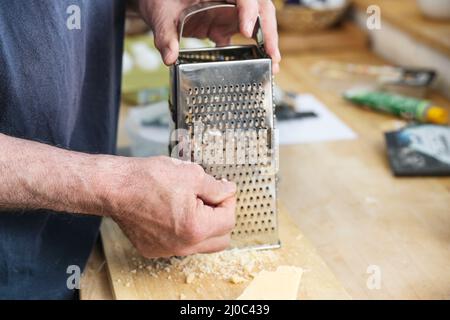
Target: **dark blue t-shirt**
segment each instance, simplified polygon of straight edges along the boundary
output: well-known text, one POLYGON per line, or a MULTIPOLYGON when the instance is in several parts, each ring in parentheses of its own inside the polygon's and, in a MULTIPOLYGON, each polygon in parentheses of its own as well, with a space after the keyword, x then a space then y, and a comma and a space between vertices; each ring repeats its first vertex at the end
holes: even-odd
MULTIPOLYGON (((114 154, 115 147, 120 89, 121 61, 123 43, 124 3, 120 0, 0 0, 0 132, 12 136, 42 142, 72 150, 91 153, 114 154)), ((71 273, 67 273, 69 266, 78 266, 83 269, 98 234, 100 218, 48 212, 44 210, 36 211, 0 212, 0 298, 24 299, 69 299, 74 297, 74 290, 68 289, 66 282, 71 273)))

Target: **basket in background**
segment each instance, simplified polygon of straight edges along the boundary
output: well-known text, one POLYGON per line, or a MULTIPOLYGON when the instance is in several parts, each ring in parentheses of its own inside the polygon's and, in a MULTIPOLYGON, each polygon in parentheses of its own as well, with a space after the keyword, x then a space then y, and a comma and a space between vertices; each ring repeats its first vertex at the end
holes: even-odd
POLYGON ((309 8, 301 5, 289 4, 285 4, 283 0, 276 0, 274 2, 277 8, 277 19, 280 30, 291 32, 301 32, 322 30, 334 25, 340 20, 346 11, 351 1, 345 1, 344 5, 337 8, 315 9, 309 8))

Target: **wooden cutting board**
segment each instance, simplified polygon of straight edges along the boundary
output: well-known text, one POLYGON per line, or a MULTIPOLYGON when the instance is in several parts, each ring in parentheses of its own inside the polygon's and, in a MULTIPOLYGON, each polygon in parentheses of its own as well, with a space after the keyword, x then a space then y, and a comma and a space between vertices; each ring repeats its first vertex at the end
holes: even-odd
MULTIPOLYGON (((208 275, 200 280, 186 283, 186 276, 178 271, 165 271, 151 270, 152 267, 136 268, 136 251, 117 225, 111 219, 105 219, 101 228, 102 239, 111 286, 114 298, 121 299, 236 299, 251 281, 234 284, 230 281, 213 277, 208 275)), ((280 236, 283 248, 274 250, 273 254, 276 258, 276 265, 268 265, 266 269, 272 269, 280 265, 288 265, 297 266, 305 269, 298 293, 298 299, 346 299, 350 298, 342 285, 330 270, 316 251, 291 220, 283 207, 281 207, 279 216, 280 236)))

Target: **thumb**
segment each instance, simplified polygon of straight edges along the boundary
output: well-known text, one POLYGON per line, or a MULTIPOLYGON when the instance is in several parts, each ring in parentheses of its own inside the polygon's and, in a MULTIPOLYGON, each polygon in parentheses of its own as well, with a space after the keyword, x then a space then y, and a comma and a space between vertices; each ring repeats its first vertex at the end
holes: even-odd
POLYGON ((221 204, 225 200, 236 194, 236 186, 235 184, 224 179, 218 180, 211 176, 206 174, 203 180, 198 193, 197 192, 197 196, 207 204, 212 206, 216 206, 221 204))
POLYGON ((175 63, 178 57, 179 46, 178 39, 178 34, 176 25, 173 21, 167 20, 169 21, 159 20, 154 27, 154 39, 155 45, 160 52, 163 60, 166 65, 170 65, 175 63))

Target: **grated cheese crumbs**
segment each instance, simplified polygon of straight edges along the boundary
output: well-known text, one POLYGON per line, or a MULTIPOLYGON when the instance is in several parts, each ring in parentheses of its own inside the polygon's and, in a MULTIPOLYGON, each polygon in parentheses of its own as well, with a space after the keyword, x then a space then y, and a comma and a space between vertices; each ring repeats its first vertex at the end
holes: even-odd
POLYGON ((187 284, 191 284, 194 280, 195 278, 195 274, 193 273, 191 273, 187 275, 186 278, 186 282, 187 284))
POLYGON ((246 281, 247 279, 244 278, 237 275, 233 275, 230 280, 230 282, 234 283, 235 284, 242 283, 246 281))
POLYGON ((187 284, 193 283, 198 279, 209 276, 236 284, 244 282, 253 278, 255 274, 264 269, 269 269, 276 266, 278 257, 275 251, 247 250, 233 249, 217 253, 209 254, 197 254, 186 257, 180 257, 145 259, 140 257, 132 260, 136 267, 141 269, 145 268, 151 276, 156 278, 160 275, 164 273, 166 278, 171 279, 170 273, 177 273, 183 275, 187 284))

